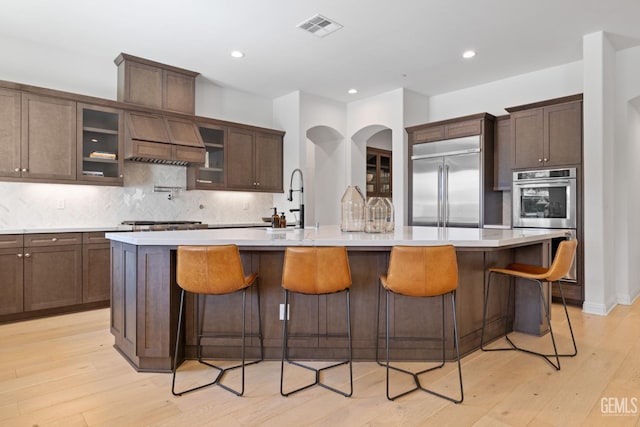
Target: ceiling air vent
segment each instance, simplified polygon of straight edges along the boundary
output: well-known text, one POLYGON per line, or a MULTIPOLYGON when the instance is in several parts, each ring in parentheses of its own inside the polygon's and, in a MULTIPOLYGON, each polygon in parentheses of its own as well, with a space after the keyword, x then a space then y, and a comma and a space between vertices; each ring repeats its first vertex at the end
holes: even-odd
POLYGON ((297 27, 310 33, 318 37, 324 37, 342 28, 342 25, 323 16, 317 13, 316 15, 308 19, 297 25, 297 27))

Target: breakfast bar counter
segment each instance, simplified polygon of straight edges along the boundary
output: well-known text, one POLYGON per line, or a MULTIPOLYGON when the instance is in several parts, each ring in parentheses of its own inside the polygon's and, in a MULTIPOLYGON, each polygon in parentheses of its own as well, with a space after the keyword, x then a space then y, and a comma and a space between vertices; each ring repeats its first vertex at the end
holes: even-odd
MULTIPOLYGON (((235 244, 239 246, 245 273, 257 272, 259 276, 260 300, 253 288, 247 303, 247 320, 252 334, 257 333, 258 327, 256 304, 260 303, 265 359, 279 359, 281 354, 282 324, 279 315, 284 298, 280 282, 285 248, 289 246, 347 246, 352 277, 351 298, 353 354, 355 360, 374 360, 377 346, 383 346, 383 327, 377 337, 376 323, 381 274, 386 273, 390 248, 396 245, 432 245, 451 244, 456 247, 459 269, 459 286, 457 292, 457 313, 461 353, 469 353, 479 347, 488 266, 503 266, 515 262, 549 265, 551 238, 564 236, 562 231, 421 227, 398 227, 394 232, 381 234, 341 232, 338 226, 323 226, 317 229, 269 229, 265 228, 106 233, 111 242, 111 330, 115 338, 115 348, 139 371, 170 371, 174 355, 179 302, 179 288, 175 280, 176 248, 181 245, 206 245, 235 244)), ((345 338, 341 336, 346 320, 344 299, 334 295, 315 296, 297 300, 294 295, 291 302, 291 342, 296 344, 289 352, 292 358, 343 358, 345 338)), ((394 295, 391 310, 391 335, 394 359, 412 360, 437 357, 440 322, 440 298, 418 301, 394 295)), ((545 333, 548 328, 543 319, 541 303, 536 289, 516 283, 515 310, 508 314, 515 330, 538 335, 545 333)), ((208 299, 199 303, 208 305, 203 332, 241 331, 240 293, 208 299)), ((493 286, 491 298, 494 302, 487 318, 487 337, 498 337, 506 332, 504 314, 508 296, 508 286, 493 286)), ((204 355, 223 358, 238 358, 241 339, 233 337, 203 339, 204 355)), ((184 342, 179 344, 179 359, 195 357, 195 334, 196 298, 187 298, 184 342)), ((247 338, 247 358, 257 356, 259 348, 258 338, 247 338)), ((447 353, 452 354, 452 326, 447 325, 447 353)))

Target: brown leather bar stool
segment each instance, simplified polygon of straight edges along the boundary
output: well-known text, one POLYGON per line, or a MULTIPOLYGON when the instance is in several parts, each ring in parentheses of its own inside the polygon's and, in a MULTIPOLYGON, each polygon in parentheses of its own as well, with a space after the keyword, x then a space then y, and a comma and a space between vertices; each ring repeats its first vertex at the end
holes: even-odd
MULTIPOLYGON (((517 350, 542 357, 556 369, 560 371, 560 357, 573 357, 578 353, 562 287, 562 278, 566 276, 573 263, 576 254, 577 240, 565 240, 560 243, 550 268, 523 264, 512 263, 505 268, 489 268, 489 276, 484 305, 483 324, 481 338, 481 350, 486 351, 496 351, 517 350), (493 274, 500 274, 527 280, 538 284, 539 291, 548 325, 554 352, 553 354, 542 353, 518 347, 506 333, 505 338, 511 347, 503 348, 485 348, 484 335, 486 324, 487 310, 493 274), (550 308, 544 293, 543 282, 557 282, 573 345, 573 353, 559 354, 557 348, 550 317, 550 308), (554 358, 556 363, 549 359, 554 358)), ((513 285, 513 280, 509 280, 508 314, 511 301, 511 289, 513 285)), ((508 316, 505 314, 505 331, 508 331, 508 316)))
MULTIPOLYGON (((258 319, 258 336, 260 344, 260 359, 249 362, 245 362, 246 312, 246 290, 257 282, 257 273, 245 276, 237 245, 222 245, 220 246, 180 246, 177 250, 177 282, 181 290, 180 307, 173 367, 172 393, 177 396, 206 387, 213 385, 217 385, 239 396, 243 396, 245 381, 245 366, 260 362, 263 358, 263 346, 260 315, 260 300, 259 289, 256 284, 258 319), (202 356, 201 341, 202 337, 211 337, 222 336, 219 334, 203 334, 201 329, 204 313, 199 314, 199 297, 222 295, 242 291, 242 304, 241 363, 227 368, 222 368, 204 360, 202 356), (182 391, 175 391, 178 354, 182 325, 186 291, 198 296, 196 320, 198 362, 213 368, 219 371, 214 381, 182 391), (228 371, 241 368, 241 390, 234 389, 222 383, 224 376, 228 371)), ((228 337, 228 333, 223 336, 228 337)))
MULTIPOLYGON (((451 245, 418 247, 410 246, 394 246, 391 251, 387 275, 380 275, 381 286, 386 292, 386 330, 385 337, 386 363, 380 363, 376 348, 376 359, 379 365, 386 367, 386 391, 388 400, 393 400, 417 390, 421 390, 434 395, 456 403, 461 403, 464 397, 463 393, 462 374, 460 360, 455 298, 458 285, 458 267, 455 247, 451 245), (442 329, 442 359, 439 365, 416 372, 413 372, 390 365, 389 355, 390 349, 390 304, 389 297, 390 293, 413 297, 441 297, 442 329), (420 375, 443 367, 446 361, 445 300, 445 295, 450 295, 452 306, 452 316, 454 344, 458 369, 458 375, 460 390, 460 399, 454 398, 424 387, 420 380, 420 375), (415 387, 392 396, 390 394, 390 369, 413 376, 415 387)), ((379 329, 380 300, 378 292, 378 314, 377 329, 379 329)), ((378 330, 376 336, 376 341, 379 335, 378 330)))
POLYGON ((310 295, 322 295, 340 292, 345 292, 346 298, 348 350, 348 359, 317 369, 289 359, 288 334, 288 315, 284 315, 283 328, 283 342, 281 366, 280 387, 280 394, 286 397, 292 394, 317 385, 347 397, 351 396, 353 392, 352 357, 350 303, 350 287, 352 283, 346 247, 286 247, 283 269, 282 285, 285 296, 285 307, 289 307, 289 292, 310 295), (284 362, 315 372, 315 382, 306 385, 288 392, 284 391, 284 362), (320 374, 329 369, 348 364, 350 386, 348 393, 321 382, 320 374))

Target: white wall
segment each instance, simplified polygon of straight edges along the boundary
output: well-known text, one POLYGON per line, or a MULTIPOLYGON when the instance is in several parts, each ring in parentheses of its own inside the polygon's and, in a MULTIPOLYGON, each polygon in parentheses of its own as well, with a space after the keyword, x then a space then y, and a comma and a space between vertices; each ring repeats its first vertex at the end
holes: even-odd
POLYGON ((404 92, 403 116, 405 128, 429 122, 429 97, 410 90, 405 89, 404 92))
POLYGON ((366 140, 382 128, 389 128, 392 133, 393 173, 392 179, 393 187, 393 199, 396 228, 406 224, 406 168, 404 164, 407 154, 406 146, 407 140, 404 121, 404 89, 397 89, 363 100, 349 103, 347 107, 347 175, 349 180, 347 184, 357 185, 362 189, 366 189, 366 140), (366 128, 372 129, 372 133, 361 139, 353 140, 354 136, 366 128))
POLYGON ((346 142, 345 138, 346 128, 346 105, 314 94, 303 93, 301 97, 301 105, 300 126, 305 136, 299 141, 305 153, 300 156, 300 163, 307 172, 305 176, 305 190, 308 195, 309 209, 307 215, 307 224, 340 224, 340 201, 346 186, 346 142))
POLYGON ((436 121, 485 112, 497 116, 507 114, 504 108, 532 103, 547 99, 582 93, 583 89, 583 75, 582 60, 572 63, 512 77, 469 88, 430 97, 429 102, 429 113, 428 122, 436 121))
POLYGON ((214 83, 207 80, 200 75, 196 79, 196 114, 201 116, 262 127, 284 129, 274 125, 273 100, 255 95, 245 92, 219 86, 214 83))
POLYGON ((390 129, 385 129, 370 137, 367 141, 367 147, 371 148, 375 148, 392 151, 392 133, 390 129))
POLYGON ((630 305, 640 294, 640 265, 636 260, 640 259, 640 225, 638 221, 638 213, 640 209, 640 199, 636 183, 640 182, 640 169, 637 164, 640 157, 640 81, 637 77, 640 73, 640 46, 617 52, 615 69, 616 73, 615 138, 615 186, 616 196, 615 207, 616 223, 615 254, 615 270, 618 275, 615 281, 617 302, 630 305))
MULTIPOLYGON (((154 165, 125 162, 125 187, 103 187, 79 185, 57 185, 5 182, 0 182, 0 192, 3 196, 0 206, 0 229, 15 229, 52 226, 62 227, 77 226, 114 226, 125 220, 135 219, 200 220, 211 223, 259 222, 273 204, 273 194, 208 191, 182 191, 176 200, 168 202, 165 195, 153 193, 153 184, 186 187, 186 168, 164 165, 154 165), (65 201, 65 209, 55 209, 61 199, 65 201), (198 209, 201 201, 205 208, 198 209)), ((89 52, 81 56, 74 52, 50 49, 44 44, 0 38, 0 50, 6 60, 0 61, 0 79, 20 83, 113 100, 117 99, 117 67, 113 61, 120 52, 114 52, 113 58, 96 58, 89 52)), ((196 81, 196 113, 203 116, 266 127, 275 127, 272 100, 231 89, 220 87, 199 77, 196 81)))
POLYGON ((0 50, 4 59, 0 62, 0 79, 20 83, 115 100, 117 96, 117 67, 113 61, 121 52, 114 52, 112 58, 94 57, 89 50, 83 55, 79 55, 75 52, 57 49, 52 49, 46 45, 46 40, 34 43, 24 39, 19 40, 7 38, 3 36, 0 40, 0 50))
POLYGON ((274 195, 272 205, 278 208, 278 212, 285 211, 288 215, 289 209, 298 207, 298 193, 294 197, 294 202, 289 203, 286 199, 288 192, 290 181, 290 177, 293 170, 301 166, 300 158, 303 153, 301 143, 303 136, 303 131, 300 126, 300 102, 301 93, 297 91, 281 97, 274 100, 274 126, 287 131, 284 137, 283 154, 283 181, 284 193, 274 195))
POLYGON ((615 259, 614 255, 615 225, 616 218, 614 214, 615 198, 615 167, 614 160, 617 147, 614 131, 615 86, 614 77, 615 62, 613 49, 603 32, 599 32, 583 36, 584 86, 583 124, 584 131, 583 146, 584 190, 585 300, 583 307, 589 313, 606 314, 616 305, 615 286, 615 259))

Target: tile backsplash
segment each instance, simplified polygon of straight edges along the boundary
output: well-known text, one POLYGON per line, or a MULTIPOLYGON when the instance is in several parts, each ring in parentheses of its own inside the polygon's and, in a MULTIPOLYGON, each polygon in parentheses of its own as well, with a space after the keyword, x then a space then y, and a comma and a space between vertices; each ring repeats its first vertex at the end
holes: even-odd
POLYGON ((0 182, 0 229, 21 229, 55 227, 109 227, 117 225, 126 220, 190 220, 213 224, 231 224, 260 222, 262 217, 269 216, 273 205, 273 195, 268 193, 186 190, 186 168, 181 166, 159 165, 143 163, 125 162, 124 173, 124 187, 8 182, 0 182), (170 201, 167 192, 154 192, 154 186, 181 187, 170 201))

